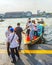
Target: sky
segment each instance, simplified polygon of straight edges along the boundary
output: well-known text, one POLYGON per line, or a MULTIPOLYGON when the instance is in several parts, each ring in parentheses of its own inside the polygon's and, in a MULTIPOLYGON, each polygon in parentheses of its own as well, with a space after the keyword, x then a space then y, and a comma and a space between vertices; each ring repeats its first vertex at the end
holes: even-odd
POLYGON ((49 12, 52 12, 52 0, 0 0, 0 13, 11 12, 23 11, 27 12, 25 11, 31 11, 33 13, 37 13, 37 9, 38 10, 49 12))

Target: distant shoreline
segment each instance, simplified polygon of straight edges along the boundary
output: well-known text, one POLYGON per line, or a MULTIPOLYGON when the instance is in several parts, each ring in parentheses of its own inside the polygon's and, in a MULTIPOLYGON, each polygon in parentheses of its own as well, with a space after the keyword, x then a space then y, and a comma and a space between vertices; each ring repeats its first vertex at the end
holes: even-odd
MULTIPOLYGON (((15 18, 13 19, 20 18, 52 18, 52 17, 48 17, 38 16, 32 16, 30 17, 2 17, 2 19, 12 19, 15 18)), ((1 18, 0 17, 0 19, 1 19, 1 18)))
MULTIPOLYGON (((13 18, 15 19, 20 18, 18 19, 23 18, 52 18, 52 17, 15 17, 17 18, 13 17, 11 18, 2 18, 5 19, 13 19, 13 18)), ((0 17, 0 19, 1 19, 1 18, 0 17)))

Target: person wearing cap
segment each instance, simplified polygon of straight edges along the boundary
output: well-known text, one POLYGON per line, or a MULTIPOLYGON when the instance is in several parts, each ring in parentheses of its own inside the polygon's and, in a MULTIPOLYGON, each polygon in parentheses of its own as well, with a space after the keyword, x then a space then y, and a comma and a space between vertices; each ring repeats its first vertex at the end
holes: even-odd
MULTIPOLYGON (((8 26, 8 27, 5 33, 6 39, 7 39, 10 34, 10 28, 12 28, 12 26, 8 26)), ((7 53, 9 57, 10 55, 10 51, 9 46, 10 44, 7 40, 6 44, 7 42, 7 53)))
POLYGON ((19 60, 20 58, 18 51, 19 42, 18 38, 19 39, 15 32, 14 33, 14 29, 12 28, 10 28, 10 35, 8 37, 8 42, 10 42, 10 46, 11 54, 13 61, 10 62, 15 63, 16 61, 15 54, 18 58, 19 60), (14 50, 15 50, 15 51, 14 52, 14 50))
POLYGON ((19 45, 18 49, 21 50, 21 45, 22 37, 22 33, 25 34, 25 33, 20 25, 20 23, 17 23, 17 27, 15 29, 15 33, 18 35, 19 39, 19 45))

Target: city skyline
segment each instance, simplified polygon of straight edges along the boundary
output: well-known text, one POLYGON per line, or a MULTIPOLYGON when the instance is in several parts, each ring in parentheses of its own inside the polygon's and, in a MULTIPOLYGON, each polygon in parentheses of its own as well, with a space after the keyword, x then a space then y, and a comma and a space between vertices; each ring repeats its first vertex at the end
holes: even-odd
POLYGON ((0 13, 11 12, 24 11, 31 11, 33 13, 37 13, 37 9, 38 10, 49 12, 52 12, 52 7, 51 9, 52 4, 52 0, 0 0, 0 13))

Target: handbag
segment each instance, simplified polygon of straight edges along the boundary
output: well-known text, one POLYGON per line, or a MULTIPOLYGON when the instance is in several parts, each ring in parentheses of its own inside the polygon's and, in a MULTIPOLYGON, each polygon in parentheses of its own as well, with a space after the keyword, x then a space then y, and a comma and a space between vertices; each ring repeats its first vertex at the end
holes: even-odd
POLYGON ((10 43, 13 41, 15 34, 14 34, 12 38, 10 43))

